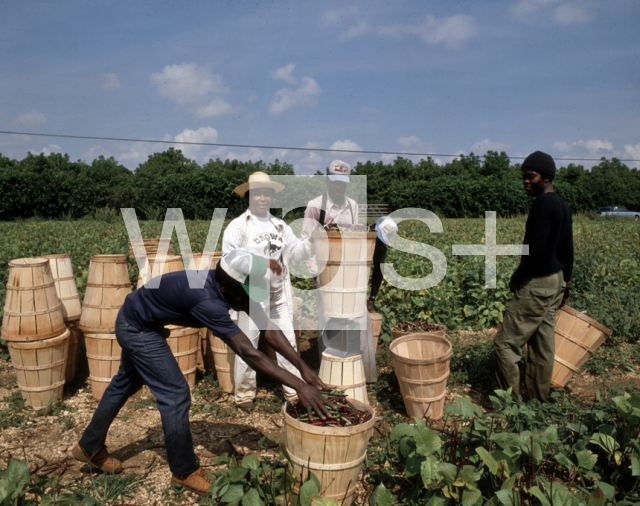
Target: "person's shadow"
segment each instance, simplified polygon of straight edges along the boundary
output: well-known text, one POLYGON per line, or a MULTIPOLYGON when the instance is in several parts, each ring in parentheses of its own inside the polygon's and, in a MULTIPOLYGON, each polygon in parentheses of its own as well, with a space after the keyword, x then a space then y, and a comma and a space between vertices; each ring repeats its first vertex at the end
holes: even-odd
MULTIPOLYGON (((247 453, 255 453, 266 449, 275 450, 279 447, 278 443, 266 437, 254 427, 244 424, 222 423, 214 423, 206 421, 194 421, 190 423, 194 447, 202 446, 212 454, 216 456, 225 453, 238 456, 239 460, 247 453)), ((166 461, 166 452, 163 433, 161 424, 148 429, 146 436, 121 448, 114 452, 114 456, 122 461, 127 468, 126 461, 131 460, 146 450, 151 450, 166 461)))

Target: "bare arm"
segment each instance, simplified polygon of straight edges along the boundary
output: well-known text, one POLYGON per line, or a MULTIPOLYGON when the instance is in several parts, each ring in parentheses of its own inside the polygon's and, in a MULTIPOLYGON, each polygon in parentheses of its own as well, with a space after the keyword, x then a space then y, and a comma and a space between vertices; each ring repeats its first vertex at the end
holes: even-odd
POLYGON ((318 417, 324 420, 331 417, 326 406, 330 405, 326 398, 320 395, 319 388, 311 385, 274 364, 265 354, 253 347, 253 346, 245 334, 241 332, 227 341, 230 348, 248 364, 251 368, 280 383, 295 389, 302 404, 312 417, 312 412, 316 413, 318 417))

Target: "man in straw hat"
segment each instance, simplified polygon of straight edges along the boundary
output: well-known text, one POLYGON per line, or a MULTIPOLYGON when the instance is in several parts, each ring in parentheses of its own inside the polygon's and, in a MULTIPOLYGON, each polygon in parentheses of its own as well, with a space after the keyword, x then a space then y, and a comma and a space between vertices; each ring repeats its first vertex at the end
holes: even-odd
MULTIPOLYGON (((313 236, 313 232, 319 227, 333 224, 347 226, 359 224, 359 211, 357 202, 345 195, 350 180, 351 164, 340 160, 333 160, 326 169, 326 192, 308 202, 305 212, 301 237, 305 239, 313 236)), ((377 381, 371 320, 368 310, 364 309, 364 316, 356 320, 360 329, 360 343, 366 380, 369 384, 377 381)), ((325 315, 320 292, 318 289, 316 296, 316 301, 319 335, 317 340, 320 354, 326 349, 322 337, 322 332, 327 326, 328 320, 325 315)), ((313 275, 316 288, 319 288, 318 279, 318 267, 314 256, 307 263, 308 271, 313 275)))
MULTIPOLYGON (((284 185, 271 180, 268 174, 261 172, 252 173, 247 182, 236 187, 234 191, 248 202, 248 210, 231 222, 225 230, 222 243, 222 252, 225 254, 238 248, 247 248, 253 253, 268 258, 275 268, 269 272, 270 297, 262 304, 264 310, 281 330, 293 348, 297 350, 293 321, 293 289, 291 285, 289 273, 289 260, 302 261, 313 255, 313 247, 310 241, 301 241, 284 221, 271 215, 270 210, 273 196, 284 189, 284 185)), ((256 373, 240 356, 236 356, 234 367, 234 396, 236 404, 243 409, 249 409, 253 407, 256 394, 256 373)), ((258 347, 261 336, 265 332, 244 312, 236 314, 238 325, 254 346, 258 347)), ((298 369, 282 355, 276 354, 278 365, 293 374, 298 375, 298 369)), ((285 400, 294 400, 296 391, 284 385, 285 400)))
POLYGON ((122 469, 121 463, 109 454, 105 446, 108 429, 127 399, 145 382, 156 398, 161 417, 168 462, 172 475, 171 482, 201 495, 207 495, 211 482, 206 472, 200 467, 195 455, 188 417, 191 397, 188 385, 166 341, 168 332, 163 325, 171 324, 189 327, 206 327, 223 340, 253 368, 273 379, 294 389, 305 408, 325 420, 328 416, 327 402, 318 391, 328 387, 305 364, 276 325, 269 321, 259 305, 270 295, 265 277, 268 269, 267 259, 253 254, 248 249, 237 249, 225 255, 214 270, 208 272, 204 288, 191 288, 186 270, 163 275, 158 289, 142 288, 128 295, 116 319, 116 337, 122 349, 120 369, 105 391, 92 419, 72 453, 73 457, 101 471, 119 473, 122 469), (269 358, 255 348, 246 336, 229 318, 230 309, 249 312, 260 328, 268 328, 264 338, 279 353, 288 359, 300 372, 299 377, 273 365, 269 358))
POLYGON ((518 365, 521 359, 521 349, 527 343, 526 373, 525 382, 529 398, 548 403, 555 354, 554 329, 557 309, 567 303, 573 267, 573 246, 571 213, 567 204, 553 189, 552 181, 556 174, 555 162, 550 155, 537 151, 527 157, 521 166, 524 189, 528 195, 536 197, 532 204, 527 220, 524 241, 529 247, 528 255, 523 255, 519 266, 511 277, 509 286, 514 295, 504 314, 503 322, 494 339, 497 383, 504 391, 511 387, 515 399, 520 396, 520 373, 518 365))

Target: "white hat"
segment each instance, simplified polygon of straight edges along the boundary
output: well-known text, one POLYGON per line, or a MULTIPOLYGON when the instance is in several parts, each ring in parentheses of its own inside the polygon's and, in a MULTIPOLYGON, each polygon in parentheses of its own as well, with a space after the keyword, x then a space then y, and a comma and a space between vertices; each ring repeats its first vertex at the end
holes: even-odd
POLYGON ((327 168, 327 173, 329 180, 334 181, 338 181, 348 183, 350 182, 349 175, 351 171, 351 167, 349 163, 339 160, 333 160, 327 168))
POLYGON ((387 216, 382 216, 376 221, 375 226, 376 233, 378 238, 384 243, 388 246, 390 238, 398 232, 398 227, 394 220, 387 216))
POLYGON ((261 188, 272 188, 276 194, 284 189, 284 185, 278 182, 271 181, 269 175, 261 171, 257 171, 249 176, 248 180, 249 181, 238 186, 233 190, 243 198, 247 190, 261 188))
POLYGON ((260 303, 267 299, 269 295, 269 288, 265 277, 267 270, 267 263, 265 258, 251 253, 247 248, 240 248, 227 253, 220 261, 220 266, 229 276, 241 284, 243 288, 250 298, 256 302, 260 303))

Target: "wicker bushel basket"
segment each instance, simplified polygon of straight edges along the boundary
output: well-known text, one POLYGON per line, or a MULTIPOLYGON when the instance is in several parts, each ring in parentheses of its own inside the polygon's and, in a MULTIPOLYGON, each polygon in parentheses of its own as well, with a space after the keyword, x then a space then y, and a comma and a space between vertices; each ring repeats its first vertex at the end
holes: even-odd
POLYGON ((375 232, 358 232, 316 231, 313 235, 317 262, 321 265, 326 264, 324 269, 318 275, 322 300, 325 314, 327 318, 358 318, 363 316, 365 310, 366 296, 376 237, 375 232))
POLYGON ((372 435, 376 412, 369 406, 352 400, 351 402, 355 408, 372 413, 371 419, 363 424, 345 427, 317 427, 293 418, 286 411, 286 403, 283 407, 286 446, 294 476, 302 482, 309 477, 309 473, 314 473, 320 482, 323 496, 335 499, 341 504, 347 506, 352 503, 362 465, 366 455, 368 441, 372 435))
POLYGON ((223 340, 215 336, 209 330, 208 335, 209 344, 214 358, 216 373, 220 386, 226 393, 234 393, 234 372, 235 354, 231 348, 229 348, 223 340))
POLYGON ((117 342, 115 334, 105 334, 85 333, 85 340, 86 350, 89 368, 89 383, 92 390, 92 395, 95 400, 99 401, 113 378, 117 373, 119 368, 121 356, 121 348, 117 342))
POLYGON ((390 345, 390 349, 393 359, 393 365, 399 384, 408 416, 437 420, 443 417, 446 391, 446 384, 450 369, 450 359, 452 355, 452 345, 446 338, 436 334, 424 333, 408 334, 395 340, 390 345))
POLYGON ((197 359, 200 337, 200 329, 196 328, 172 326, 168 326, 170 333, 167 342, 178 364, 186 379, 190 389, 194 388, 196 380, 197 359))
POLYGON ((7 342, 11 357, 11 361, 16 375, 19 388, 26 404, 37 409, 45 407, 51 402, 62 397, 65 380, 65 370, 67 358, 70 331, 66 328, 61 335, 53 338, 34 342, 7 342))
POLYGON ((184 266, 182 256, 178 255, 167 255, 163 264, 157 261, 152 264, 146 264, 140 272, 138 277, 137 288, 140 288, 150 280, 161 275, 184 270, 184 266))
POLYGON ((10 261, 2 326, 2 336, 6 341, 29 342, 42 340, 60 336, 65 330, 61 303, 56 292, 54 281, 48 260, 40 258, 22 258, 10 261))
POLYGON ((568 306, 564 306, 558 310, 554 332, 555 340, 555 357, 553 373, 551 382, 554 386, 565 387, 580 368, 593 354, 604 341, 611 335, 612 331, 596 321, 568 306))
POLYGON ((344 358, 335 356, 324 352, 322 356, 319 373, 320 379, 332 388, 345 389, 345 394, 350 398, 365 404, 369 404, 366 388, 366 380, 363 362, 361 354, 344 358))
POLYGON ((79 320, 81 313, 81 305, 78 294, 76 282, 70 257, 68 254, 57 254, 55 255, 47 255, 43 257, 49 261, 50 266, 57 294, 62 304, 63 319, 67 322, 79 320))
POLYGON ((113 334, 115 330, 115 323, 118 312, 123 304, 126 297, 131 292, 131 288, 125 255, 97 255, 91 257, 86 289, 79 326, 83 332, 97 334, 113 334))
POLYGON ((383 316, 380 313, 374 312, 370 313, 372 325, 372 332, 374 348, 374 352, 377 352, 379 337, 381 333, 381 329, 383 320, 383 316))

